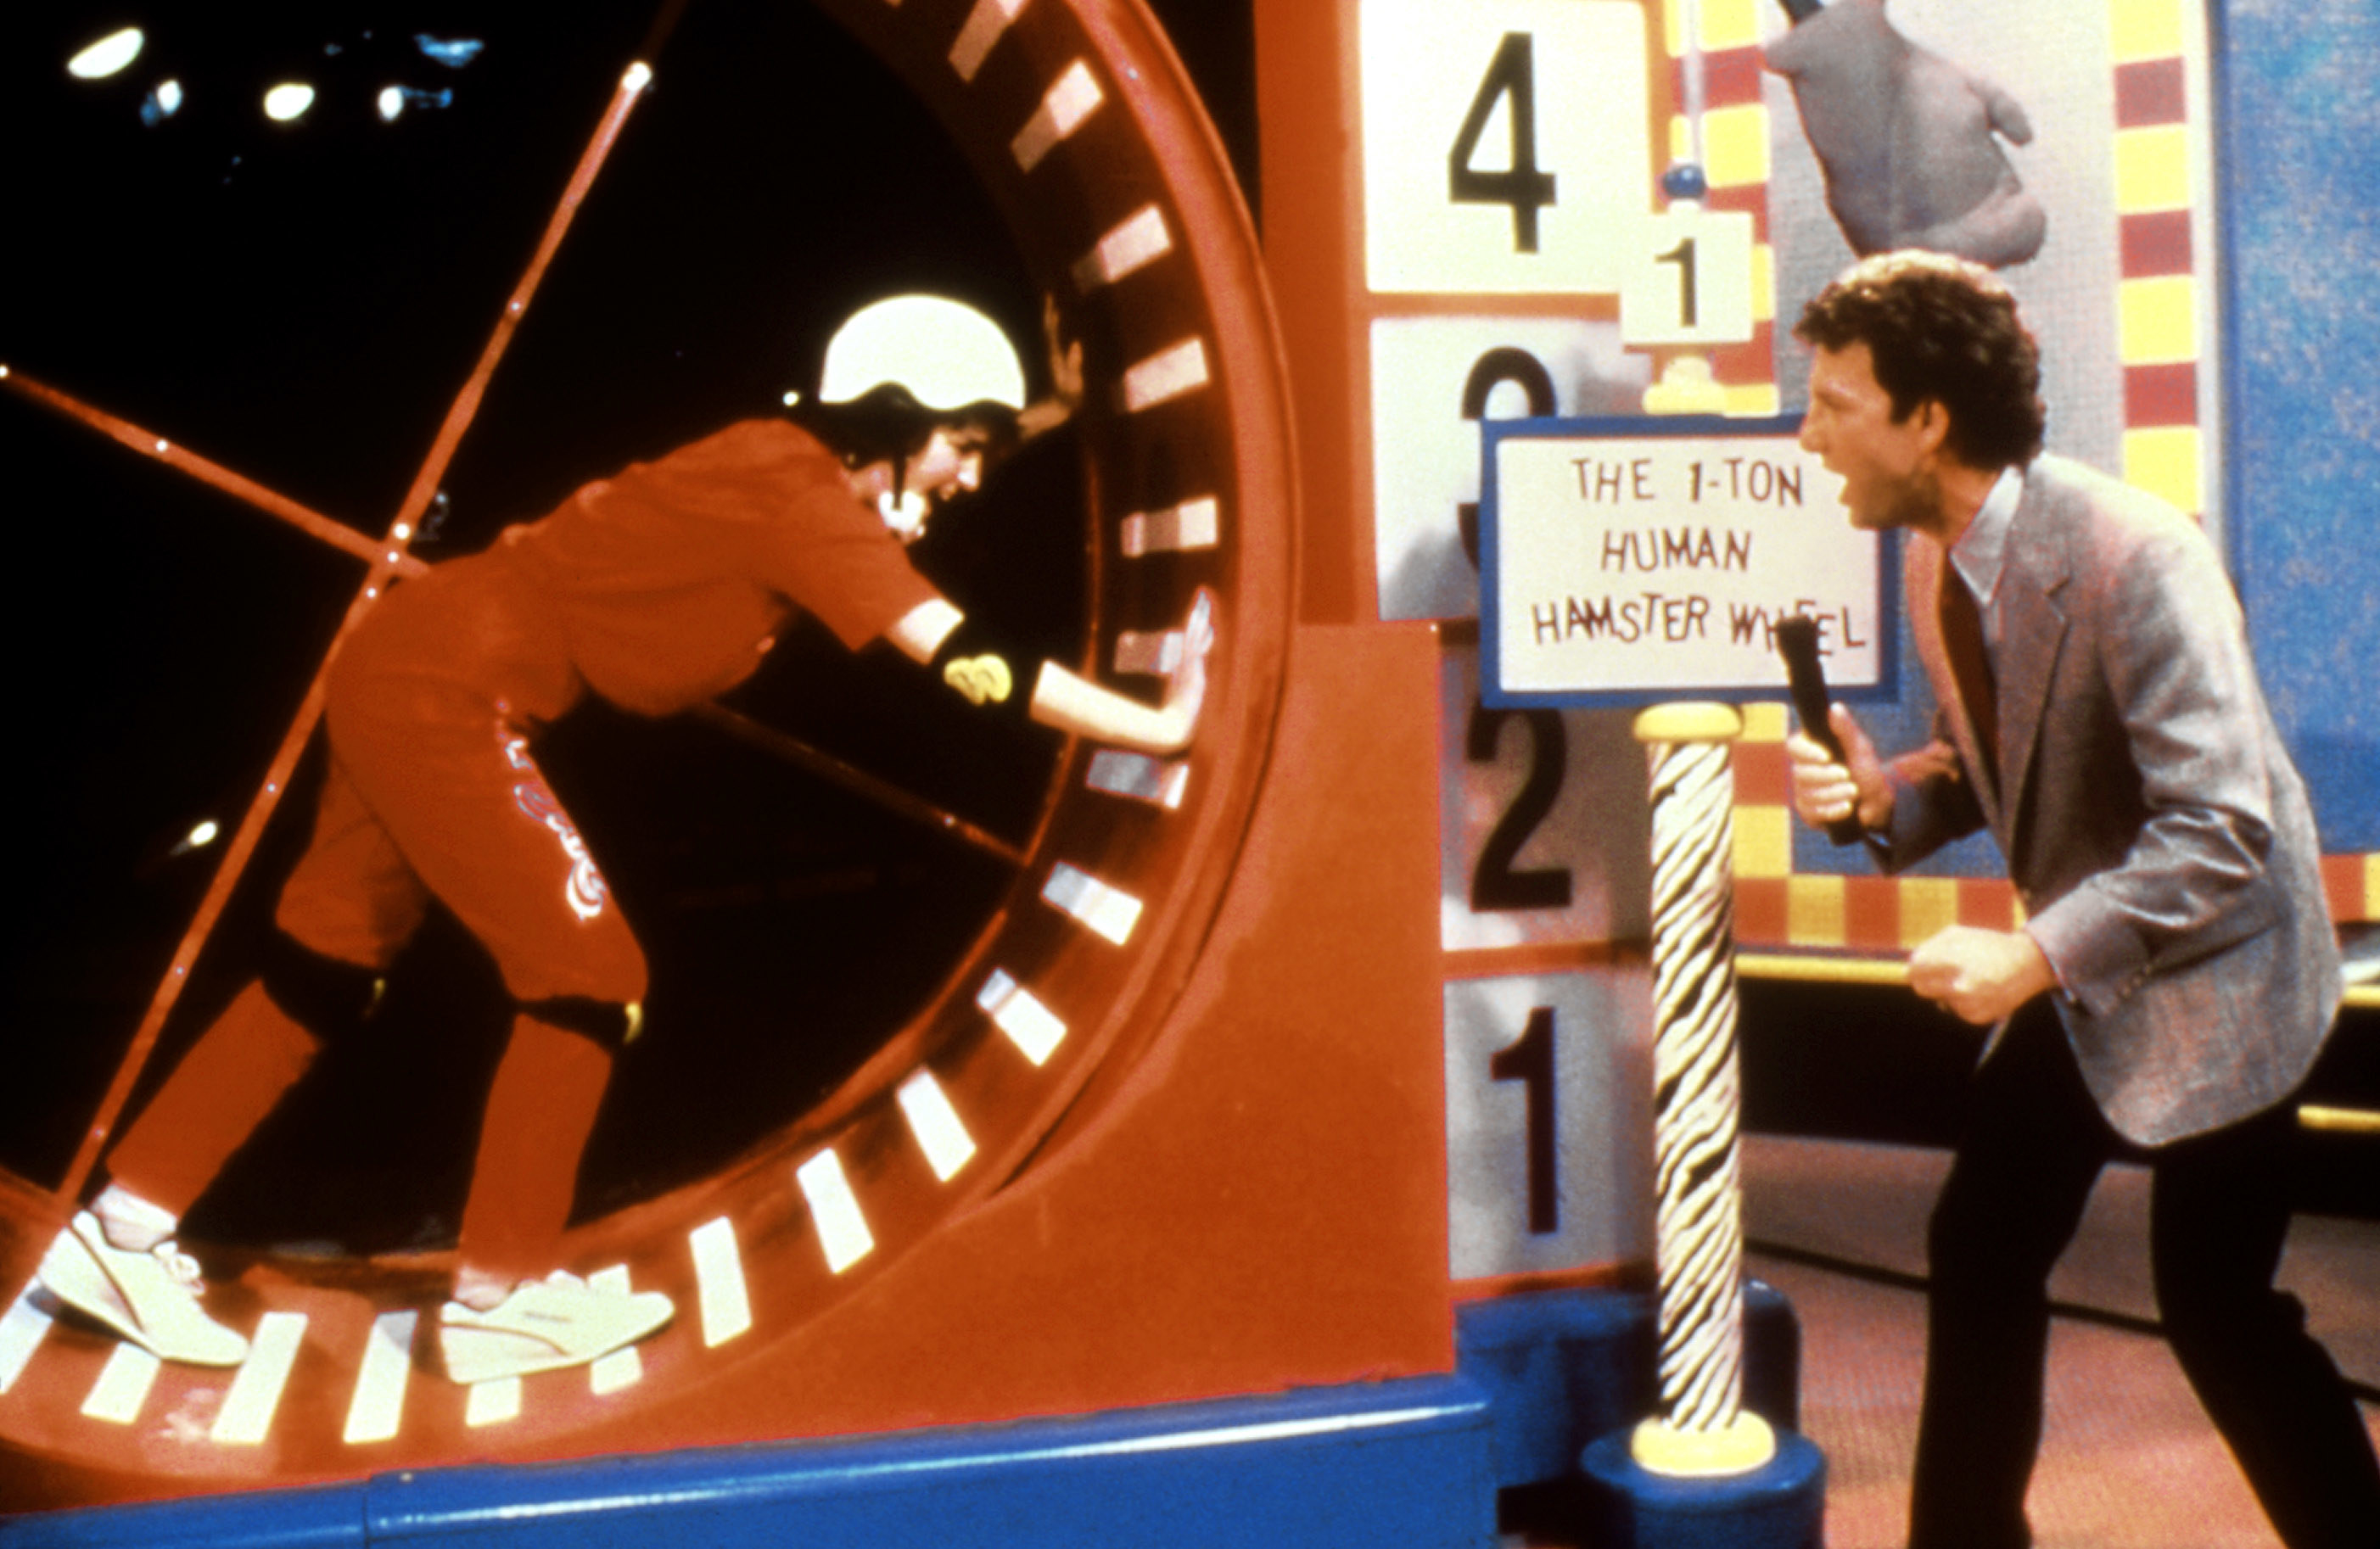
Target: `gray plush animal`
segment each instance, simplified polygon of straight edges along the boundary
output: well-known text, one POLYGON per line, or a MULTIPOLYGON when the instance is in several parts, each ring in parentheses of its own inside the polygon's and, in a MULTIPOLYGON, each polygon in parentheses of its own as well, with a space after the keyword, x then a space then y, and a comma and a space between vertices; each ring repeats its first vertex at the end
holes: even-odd
POLYGON ((2023 262, 2039 251, 2046 221, 2038 201, 2025 190, 1995 134, 2021 146, 2034 134, 2022 107, 2006 90, 1905 39, 1885 16, 1885 0, 1780 0, 1795 19, 1793 30, 1766 48, 1766 66, 1791 82, 1807 139, 1823 172, 1828 205, 1851 248, 1860 256, 1903 248, 1925 248, 1997 267, 2023 262))

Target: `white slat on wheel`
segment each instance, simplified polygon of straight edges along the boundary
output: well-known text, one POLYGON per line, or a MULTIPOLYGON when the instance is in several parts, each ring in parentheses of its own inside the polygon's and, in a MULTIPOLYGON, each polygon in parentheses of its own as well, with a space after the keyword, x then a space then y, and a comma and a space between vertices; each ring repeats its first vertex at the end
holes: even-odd
POLYGON ((251 1337, 249 1354, 239 1369, 210 1433, 218 1445, 260 1446, 269 1434, 309 1324, 303 1313, 275 1310, 263 1314, 251 1337))
POLYGON ((818 1153, 795 1169, 797 1184, 806 1198, 831 1272, 839 1276, 872 1251, 875 1242, 857 1200, 833 1150, 818 1153))
POLYGON ((466 1421, 468 1426, 477 1428, 504 1423, 518 1418, 522 1409, 523 1383, 519 1376, 494 1379, 472 1385, 468 1390, 466 1421))
POLYGON ((690 1234, 689 1240, 697 1274, 698 1303, 706 1347, 714 1348, 748 1331, 754 1323, 739 1250, 732 1222, 723 1216, 710 1221, 690 1234))
POLYGON ((412 1369, 411 1352, 419 1315, 417 1310, 407 1309, 383 1313, 376 1318, 369 1335, 342 1436, 351 1446, 388 1440, 398 1434, 405 1398, 412 1369))
POLYGON ((160 1368, 158 1358, 140 1347, 126 1342, 117 1344, 81 1408, 84 1416, 107 1422, 128 1425, 137 1421, 160 1368))
POLYGON ((0 1318, 0 1394, 7 1393, 52 1327, 53 1319, 33 1303, 35 1283, 29 1283, 0 1318))
MULTIPOLYGON (((643 1374, 641 1357, 634 1345, 606 1354, 591 1364, 589 1375, 590 1393, 600 1396, 618 1392, 639 1382, 643 1374)), ((630 1275, 625 1264, 602 1269, 588 1277, 595 1288, 625 1295, 631 1291, 630 1275)))

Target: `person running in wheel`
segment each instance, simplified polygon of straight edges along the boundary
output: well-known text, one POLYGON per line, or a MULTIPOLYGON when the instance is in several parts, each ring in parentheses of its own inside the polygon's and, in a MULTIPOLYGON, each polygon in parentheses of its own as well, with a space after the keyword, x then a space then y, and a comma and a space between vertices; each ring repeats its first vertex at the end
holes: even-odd
POLYGON ((1125 697, 1046 660, 1033 674, 914 570, 904 550, 942 503, 973 490, 1006 451, 1066 419, 1080 398, 1079 353, 1052 350, 1056 394, 1028 406, 1014 347, 994 322, 959 302, 909 295, 856 312, 830 345, 818 397, 791 418, 747 420, 585 487, 548 515, 391 592, 346 642, 327 675, 328 771, 310 845, 282 889, 262 970, 193 1047, 108 1158, 109 1184, 47 1249, 39 1277, 55 1297, 165 1360, 222 1367, 246 1359, 247 1340, 206 1314, 200 1269, 173 1241, 179 1222, 322 1046, 370 1016, 386 971, 438 899, 493 956, 516 1012, 486 1107, 458 1241, 458 1270, 438 1325, 447 1374, 462 1384, 579 1365, 648 1337, 674 1316, 668 1296, 591 1285, 559 1263, 579 1163, 618 1050, 637 1035, 648 978, 644 956, 573 823, 540 776, 531 752, 538 731, 591 695, 648 716, 666 715, 714 697, 749 676, 797 610, 814 615, 852 649, 881 637, 981 708, 1147 753, 1178 751, 1197 725, 1213 638, 1212 598, 1201 590, 1185 624, 1184 658, 1160 707, 1125 697))

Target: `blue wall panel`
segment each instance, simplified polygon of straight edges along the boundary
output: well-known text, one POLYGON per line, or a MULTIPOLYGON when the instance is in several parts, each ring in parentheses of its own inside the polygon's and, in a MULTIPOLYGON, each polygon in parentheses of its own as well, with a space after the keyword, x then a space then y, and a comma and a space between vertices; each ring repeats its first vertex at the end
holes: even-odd
POLYGON ((2326 853, 2380 852, 2380 13, 2366 0, 2234 0, 2219 12, 2216 76, 2227 287, 2226 499, 2236 577, 2247 606, 2260 669, 2277 721, 2313 790, 2326 853))

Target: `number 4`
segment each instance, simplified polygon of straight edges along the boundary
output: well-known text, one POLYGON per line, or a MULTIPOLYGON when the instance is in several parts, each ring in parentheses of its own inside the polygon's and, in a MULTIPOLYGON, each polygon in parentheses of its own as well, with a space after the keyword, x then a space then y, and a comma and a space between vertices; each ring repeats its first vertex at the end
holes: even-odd
POLYGON ((1555 202, 1556 178, 1537 168, 1532 35, 1524 32, 1505 33, 1474 99, 1449 155, 1449 196, 1456 203, 1506 203, 1512 211, 1516 249, 1529 254, 1538 251, 1538 211, 1555 202), (1473 164, 1482 137, 1499 100, 1509 100, 1509 169, 1483 171, 1473 164))

